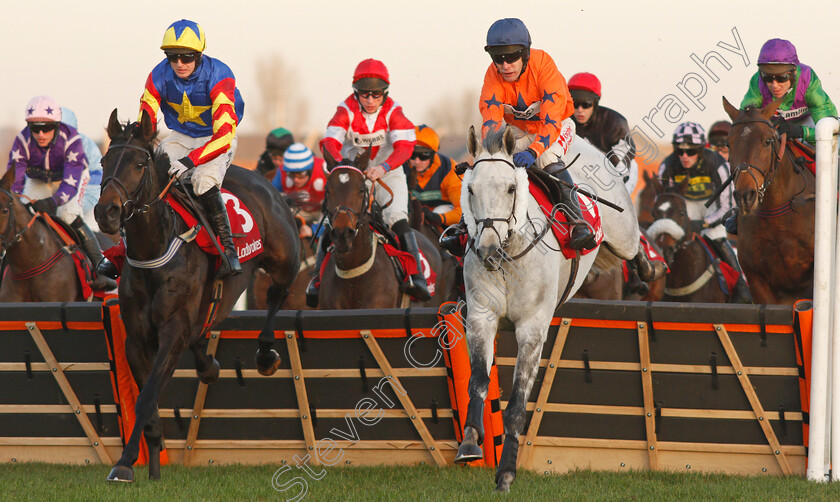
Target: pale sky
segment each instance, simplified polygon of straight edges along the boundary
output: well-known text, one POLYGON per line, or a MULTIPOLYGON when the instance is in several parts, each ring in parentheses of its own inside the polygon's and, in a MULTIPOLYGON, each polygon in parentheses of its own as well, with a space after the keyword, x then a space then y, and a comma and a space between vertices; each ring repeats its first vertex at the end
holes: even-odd
MULTIPOLYGON (((679 121, 694 120, 706 127, 725 116, 719 99, 722 94, 738 105, 756 68, 757 53, 765 40, 778 37, 793 41, 801 61, 814 69, 836 105, 840 99, 840 75, 837 68, 836 23, 840 16, 840 1, 828 0, 799 3, 774 1, 600 2, 521 0, 347 2, 264 0, 234 2, 150 0, 127 2, 77 0, 73 2, 11 2, 4 4, 0 40, 5 75, 0 113, 0 126, 23 127, 26 102, 35 95, 48 94, 77 113, 81 130, 99 142, 111 110, 118 107, 123 121, 136 118, 145 78, 163 56, 159 48, 164 31, 172 21, 187 17, 203 26, 207 39, 206 53, 230 65, 247 106, 240 132, 262 133, 248 117, 262 106, 256 79, 258 61, 277 55, 298 70, 300 95, 308 102, 310 128, 324 129, 337 104, 349 94, 353 70, 358 62, 371 56, 385 62, 391 72, 391 93, 414 123, 426 123, 430 107, 445 98, 455 99, 469 89, 479 90, 490 58, 482 51, 488 26, 501 17, 520 17, 529 28, 535 48, 547 50, 567 79, 580 70, 595 73, 603 84, 602 104, 620 111, 632 125, 643 126, 643 119, 668 93, 676 96, 690 109, 679 121), (710 68, 720 79, 716 83, 691 60, 692 53, 701 58, 715 50, 732 68, 711 61, 710 68), (687 83, 693 93, 706 85, 706 95, 699 99, 703 112, 676 87, 692 71, 704 81, 687 83), (717 44, 737 45, 734 29, 749 60, 717 44)), ((664 131, 667 143, 675 126, 660 113, 652 120, 664 131)))

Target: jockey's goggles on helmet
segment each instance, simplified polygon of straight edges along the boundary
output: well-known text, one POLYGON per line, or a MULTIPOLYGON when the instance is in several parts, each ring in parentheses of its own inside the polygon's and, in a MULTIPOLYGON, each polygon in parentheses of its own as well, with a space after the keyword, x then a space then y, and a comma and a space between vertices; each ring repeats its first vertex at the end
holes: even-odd
POLYGON ((677 155, 680 156, 686 155, 687 156, 692 157, 698 154, 700 150, 700 148, 682 148, 677 150, 677 155))
POLYGON ((165 51, 165 55, 170 63, 174 63, 180 60, 184 64, 189 64, 193 62, 198 58, 199 54, 195 52, 183 53, 177 53, 165 51))
POLYGON ((39 133, 45 133, 53 131, 57 128, 59 122, 29 122, 28 126, 32 134, 39 133))
POLYGON ((494 63, 500 65, 506 63, 511 64, 523 58, 527 51, 523 49, 518 51, 510 53, 498 54, 491 54, 491 58, 494 63))
POLYGON ((417 159, 421 161, 426 161, 432 158, 435 153, 427 150, 414 150, 410 158, 411 159, 417 159))
POLYGON ((575 109, 579 108, 588 109, 593 107, 595 103, 595 100, 580 100, 578 101, 574 101, 574 107, 575 109))
POLYGON ((779 83, 784 83, 789 81, 793 76, 793 72, 788 72, 778 75, 768 74, 761 71, 761 79, 767 84, 771 83, 771 82, 775 81, 779 83))
POLYGON ((710 137, 709 140, 710 145, 714 147, 724 147, 728 148, 727 136, 722 136, 710 137))
POLYGON ((367 99, 369 98, 378 99, 384 96, 384 90, 361 90, 357 92, 360 98, 364 98, 367 99))

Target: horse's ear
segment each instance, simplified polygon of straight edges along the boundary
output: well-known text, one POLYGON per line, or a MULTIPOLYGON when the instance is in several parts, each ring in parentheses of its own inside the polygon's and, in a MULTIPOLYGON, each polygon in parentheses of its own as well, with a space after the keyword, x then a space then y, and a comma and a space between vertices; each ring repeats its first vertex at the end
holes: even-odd
POLYGON ((119 122, 117 109, 115 108, 110 116, 107 128, 107 133, 110 139, 112 140, 121 134, 123 130, 123 126, 119 122))
POLYGON ((7 191, 11 190, 11 187, 15 180, 16 170, 13 168, 9 168, 0 180, 0 188, 1 188, 7 191))
POLYGON ((144 140, 148 142, 152 140, 155 132, 155 124, 152 119, 148 112, 144 109, 141 113, 141 121, 140 119, 141 129, 144 140))
POLYGON ((471 156, 474 158, 480 153, 480 147, 478 139, 476 135, 475 128, 474 126, 470 126, 468 137, 468 150, 471 156))
POLYGON ((332 171, 338 164, 338 160, 334 158, 326 147, 322 147, 322 155, 325 161, 327 168, 328 172, 332 171))
POLYGON ((781 98, 773 101, 761 110, 761 115, 764 119, 768 120, 774 115, 781 104, 783 98, 781 98))
POLYGON ((355 159, 355 163, 356 167, 365 172, 370 162, 371 158, 372 147, 369 147, 360 155, 355 159))
MULTIPOLYGON (((666 188, 662 183, 658 176, 649 175, 649 178, 646 178, 646 181, 650 182, 654 189, 655 195, 659 195, 665 192, 666 188)), ((647 171, 644 172, 647 174, 647 171)))
POLYGON ((504 148, 508 156, 512 156, 514 149, 516 140, 513 131, 509 126, 505 126, 505 130, 503 134, 503 142, 504 148))
POLYGON ((653 174, 649 171, 645 170, 642 171, 642 176, 645 183, 649 183, 654 178, 653 174))
POLYGON ((734 123, 739 112, 739 110, 729 102, 725 96, 722 97, 723 105, 724 109, 729 116, 734 123))

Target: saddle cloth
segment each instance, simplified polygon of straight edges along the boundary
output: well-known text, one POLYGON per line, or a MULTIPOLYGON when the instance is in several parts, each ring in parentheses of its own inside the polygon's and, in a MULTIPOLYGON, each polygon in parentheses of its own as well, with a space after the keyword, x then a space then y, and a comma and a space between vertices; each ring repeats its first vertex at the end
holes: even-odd
MULTIPOLYGON (((250 211, 241 200, 227 190, 221 189, 222 195, 228 215, 234 242, 240 262, 245 262, 261 254, 263 250, 262 242, 259 230, 250 211)), ((198 224, 198 220, 192 213, 172 196, 167 193, 165 200, 185 222, 188 226, 192 227, 198 224)), ((203 227, 196 238, 196 242, 203 251, 214 256, 218 256, 218 251, 211 241, 210 236, 206 229, 203 227)))
MULTIPOLYGON (((529 185, 530 193, 536 200, 552 227, 552 231, 560 244, 563 254, 568 260, 576 257, 577 251, 569 247, 571 225, 565 225, 567 221, 566 215, 560 210, 556 211, 553 221, 551 217, 553 207, 543 189, 531 181, 529 185)), ((597 205, 590 199, 576 192, 584 219, 595 235, 596 242, 600 245, 604 237, 600 219, 600 214, 597 205)), ((588 250, 580 250, 581 256, 586 255, 593 251, 597 251, 598 247, 588 250)))
POLYGON ((719 282, 719 285, 724 294, 728 296, 732 291, 739 278, 739 272, 723 260, 719 256, 713 245, 709 242, 707 237, 701 236, 699 239, 707 255, 715 266, 717 278, 719 282))

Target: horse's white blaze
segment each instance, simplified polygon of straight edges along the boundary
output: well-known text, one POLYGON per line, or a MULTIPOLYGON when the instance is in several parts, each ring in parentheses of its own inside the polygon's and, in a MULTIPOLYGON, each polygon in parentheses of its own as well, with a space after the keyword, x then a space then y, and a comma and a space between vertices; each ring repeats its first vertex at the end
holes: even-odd
POLYGON ((654 221, 647 230, 647 232, 651 240, 656 240, 657 237, 664 234, 670 236, 679 241, 685 236, 685 230, 675 221, 669 218, 665 218, 654 221))
POLYGON ((340 173, 338 177, 340 183, 345 184, 349 182, 350 178, 349 174, 345 173, 340 173))
POLYGON ((671 206, 671 202, 670 201, 666 201, 661 204, 657 207, 658 210, 663 213, 667 213, 671 206))

